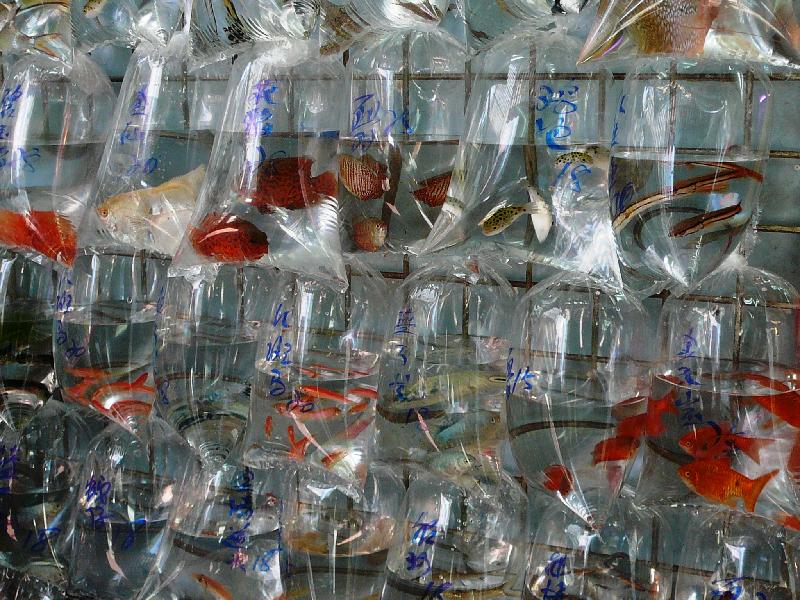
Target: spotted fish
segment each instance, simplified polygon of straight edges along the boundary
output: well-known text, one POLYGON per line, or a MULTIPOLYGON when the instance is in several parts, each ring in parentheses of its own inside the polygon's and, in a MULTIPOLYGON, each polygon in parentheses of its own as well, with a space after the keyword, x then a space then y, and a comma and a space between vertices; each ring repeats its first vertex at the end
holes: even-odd
POLYGON ((529 188, 530 203, 520 206, 500 206, 489 212, 478 224, 485 236, 492 236, 500 234, 513 224, 519 217, 525 214, 530 214, 532 219, 536 236, 540 243, 546 239, 552 225, 552 213, 544 200, 533 188, 529 188))
POLYGON ((610 163, 610 154, 607 149, 599 146, 589 146, 586 150, 569 152, 559 155, 556 159, 554 163, 557 170, 561 170, 568 164, 574 165, 583 164, 590 166, 597 166, 607 171, 610 163))
POLYGON ((389 183, 386 166, 369 156, 360 159, 349 155, 341 155, 339 159, 340 178, 345 188, 358 199, 365 201, 381 198, 389 188, 389 183))

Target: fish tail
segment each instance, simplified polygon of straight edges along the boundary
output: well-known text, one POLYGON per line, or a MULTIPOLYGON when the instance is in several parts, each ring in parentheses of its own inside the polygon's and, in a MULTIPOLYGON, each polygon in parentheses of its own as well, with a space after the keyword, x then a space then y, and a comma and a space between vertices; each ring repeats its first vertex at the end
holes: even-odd
POLYGON ((755 462, 760 464, 760 451, 773 443, 774 440, 770 438, 745 438, 736 443, 736 447, 755 462))
POLYGON ((743 497, 746 511, 750 512, 754 512, 757 501, 763 489, 767 484, 779 471, 776 469, 754 480, 748 480, 747 488, 744 492, 743 497))
POLYGON ((616 35, 607 41, 600 45, 582 49, 577 61, 577 64, 582 64, 591 60, 599 58, 610 52, 620 44, 623 38, 622 32, 618 32, 616 35))
POLYGON ((338 192, 338 179, 335 173, 327 171, 319 175, 310 179, 312 190, 319 194, 330 197, 336 197, 338 192))

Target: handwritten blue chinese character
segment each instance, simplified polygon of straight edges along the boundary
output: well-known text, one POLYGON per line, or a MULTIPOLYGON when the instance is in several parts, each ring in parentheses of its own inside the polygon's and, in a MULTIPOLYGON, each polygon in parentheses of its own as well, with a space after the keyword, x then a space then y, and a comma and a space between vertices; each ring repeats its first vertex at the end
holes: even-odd
POLYGON ((55 340, 57 345, 60 346, 64 345, 67 341, 68 337, 61 320, 56 320, 56 336, 55 340))
POLYGON ((432 571, 431 563, 427 556, 427 552, 416 553, 413 551, 409 551, 405 558, 407 564, 406 569, 409 571, 415 571, 424 568, 424 571, 417 576, 422 577, 428 574, 432 571))
POLYGON ((15 106, 17 102, 21 97, 22 93, 20 84, 18 84, 13 91, 8 88, 5 88, 0 99, 0 118, 5 118, 14 116, 15 112, 15 106))
POLYGON ((452 587, 452 583, 447 582, 437 585, 433 581, 429 582, 421 600, 444 600, 443 594, 452 587))
POLYGON ((23 165, 23 169, 31 173, 35 173, 35 164, 41 159, 40 150, 37 146, 29 150, 22 148, 18 149, 23 165))
POLYGON ((414 545, 430 545, 434 544, 437 532, 438 519, 428 522, 422 521, 426 514, 423 511, 413 525, 413 531, 411 540, 414 545))
POLYGON ((404 366, 407 365, 409 358, 408 360, 407 351, 407 346, 405 345, 400 345, 398 349, 398 354, 402 360, 404 366))
POLYGON ((290 327, 288 320, 291 310, 283 310, 283 303, 280 303, 276 309, 272 322, 273 326, 278 326, 279 322, 284 329, 290 327))
POLYGON ((270 105, 275 105, 276 103, 273 98, 273 94, 276 94, 279 90, 278 86, 272 80, 268 79, 267 80, 263 80, 256 84, 254 88, 253 100, 255 105, 257 105, 261 102, 270 105))
POLYGON ((0 139, 8 139, 10 135, 10 132, 8 127, 4 124, 0 124, 0 139))
POLYGON ((396 373, 393 381, 389 383, 389 387, 394 388, 395 395, 398 400, 402 402, 409 400, 408 399, 405 394, 405 388, 410 382, 411 375, 407 373, 407 374, 396 373))
POLYGON ((131 107, 130 116, 146 116, 147 100, 147 90, 146 86, 142 86, 136 93, 131 107))
POLYGON ((82 356, 86 353, 86 348, 82 346, 78 345, 77 341, 73 339, 71 345, 67 348, 65 352, 65 356, 69 359, 73 359, 78 358, 82 356))
POLYGON ((408 308, 409 309, 401 309, 398 313, 397 321, 396 322, 394 332, 395 335, 404 334, 412 334, 411 330, 417 326, 414 322, 414 317, 412 309, 408 308))

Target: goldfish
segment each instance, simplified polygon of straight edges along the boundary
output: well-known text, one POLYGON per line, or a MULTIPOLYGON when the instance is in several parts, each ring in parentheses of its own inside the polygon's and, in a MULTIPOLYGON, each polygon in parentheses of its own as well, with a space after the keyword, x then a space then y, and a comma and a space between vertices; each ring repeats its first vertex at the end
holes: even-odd
POLYGON ((289 425, 287 428, 287 435, 290 446, 289 456, 297 460, 302 460, 305 455, 306 450, 311 440, 305 437, 298 440, 295 433, 293 426, 289 425))
POLYGON ((257 178, 257 186, 249 202, 262 213, 270 213, 276 208, 292 210, 304 209, 319 203, 326 197, 336 197, 338 186, 335 173, 327 171, 315 177, 311 175, 314 159, 307 156, 298 157, 281 157, 266 161, 259 167, 257 178))
POLYGON ((272 427, 273 423, 272 416, 267 416, 265 420, 264 431, 266 437, 270 439, 272 432, 272 427))
POLYGON ((342 404, 353 404, 357 402, 357 400, 353 400, 347 396, 329 389, 316 385, 301 385, 296 387, 296 391, 303 395, 309 396, 312 398, 330 400, 342 404))
POLYGON ((452 171, 451 171, 423 180, 420 184, 420 188, 412 192, 413 196, 421 202, 431 207, 436 208, 442 206, 446 200, 448 191, 452 176, 452 171))
POLYGON ((522 214, 530 214, 538 241, 543 242, 549 234, 552 223, 552 213, 544 200, 532 187, 528 191, 531 202, 521 206, 498 206, 488 213, 478 224, 485 236, 493 236, 503 232, 515 222, 522 214))
POLYGON ((204 590, 214 597, 217 600, 234 600, 234 596, 230 592, 224 585, 209 576, 199 573, 193 573, 192 576, 204 590))
POLYGON ((551 491, 559 493, 564 497, 573 489, 573 477, 570 471, 564 465, 554 464, 545 468, 543 472, 546 478, 543 483, 544 487, 551 491))
POLYGON ((126 192, 109 197, 97 207, 96 212, 109 234, 119 241, 137 248, 150 248, 173 255, 195 209, 198 195, 207 170, 202 165, 188 173, 173 178, 160 185, 126 192))
POLYGON ((602 462, 617 461, 630 459, 634 455, 640 444, 639 439, 628 437, 613 437, 601 441, 595 445, 592 454, 594 466, 602 462))
POLYGON ((357 248, 366 252, 375 252, 381 249, 385 243, 388 231, 387 225, 383 220, 376 218, 367 218, 356 221, 353 225, 353 239, 357 248))
POLYGON ((347 191, 360 200, 366 201, 380 198, 390 189, 386 166, 368 155, 361 159, 348 155, 340 155, 339 160, 339 171, 342 182, 347 191))
POLYGON ((800 427, 800 407, 798 393, 793 391, 793 393, 773 395, 757 395, 751 397, 755 402, 777 417, 794 427, 800 427))
POLYGON ((777 469, 755 479, 751 479, 731 469, 729 459, 723 458, 714 459, 698 459, 679 468, 678 475, 691 490, 710 501, 724 504, 732 508, 736 508, 736 498, 742 498, 747 512, 753 512, 758 498, 766 484, 778 473, 777 469))
POLYGON ((91 399, 92 403, 102 405, 102 401, 103 397, 116 392, 121 392, 151 394, 155 394, 155 388, 145 384, 150 374, 144 372, 137 379, 132 382, 126 381, 122 381, 104 385, 97 389, 92 395, 91 399))
POLYGON ((694 429, 680 439, 679 444, 687 453, 696 458, 720 458, 729 453, 733 449, 738 450, 744 453, 756 462, 760 463, 759 450, 775 441, 771 439, 751 438, 733 432, 729 423, 723 423, 719 425, 713 424, 711 426, 694 429))
POLYGON ((77 250, 77 238, 75 229, 69 219, 53 211, 33 211, 22 213, 0 209, 0 245, 18 249, 32 250, 46 257, 69 266, 73 263, 77 250))
MULTIPOLYGON (((706 212, 694 217, 683 220, 675 224, 670 230, 669 237, 679 237, 706 231, 716 224, 724 224, 730 227, 736 227, 739 223, 731 219, 743 211, 740 203, 735 205, 710 212, 706 212)), ((749 214, 745 216, 749 219, 749 214)))
POLYGON ((98 16, 103 10, 108 2, 108 0, 87 0, 83 8, 83 14, 88 18, 94 18, 98 16))
POLYGON ((188 236, 194 249, 198 254, 209 257, 221 262, 232 262, 255 261, 268 253, 269 246, 266 234, 251 223, 235 215, 230 214, 226 215, 212 212, 205 217, 198 227, 191 227, 188 236))
POLYGON ((800 531, 800 517, 787 514, 788 513, 780 513, 775 520, 778 523, 785 527, 800 531))
POLYGON ((678 409, 674 404, 676 390, 672 390, 657 400, 648 397, 647 406, 647 412, 624 418, 618 424, 616 428, 616 436, 638 438, 645 436, 658 436, 664 433, 666 429, 663 420, 663 415, 667 413, 678 414, 678 409))
POLYGON ((584 151, 577 151, 567 152, 558 156, 554 163, 556 170, 560 170, 569 164, 576 165, 581 163, 590 166, 597 164, 597 166, 607 171, 610 164, 610 154, 608 150, 599 146, 590 146, 584 151))
MULTIPOLYGON (((341 409, 334 407, 315 408, 315 409, 306 411, 302 410, 299 405, 288 409, 285 403, 281 402, 274 405, 274 409, 282 416, 289 416, 298 421, 309 421, 328 420, 337 417, 342 413, 341 409)), ((304 402, 306 405, 308 402, 304 402)))

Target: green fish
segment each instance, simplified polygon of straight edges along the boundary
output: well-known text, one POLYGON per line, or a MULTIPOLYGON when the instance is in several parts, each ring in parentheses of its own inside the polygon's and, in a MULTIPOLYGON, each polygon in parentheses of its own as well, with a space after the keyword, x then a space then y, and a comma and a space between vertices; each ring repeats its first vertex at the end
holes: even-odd
POLYGON ((536 235, 541 244, 547 237, 553 222, 552 214, 549 207, 541 196, 531 187, 528 191, 531 202, 521 206, 508 206, 502 205, 495 208, 486 215, 478 224, 484 235, 493 236, 501 233, 509 227, 521 216, 530 213, 536 235))
POLYGON ((561 170, 568 164, 576 165, 583 164, 590 166, 595 166, 608 170, 610 163, 610 153, 606 148, 599 146, 590 146, 584 151, 573 151, 562 154, 557 157, 554 164, 557 170, 561 170))

